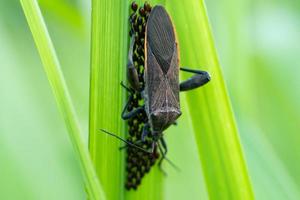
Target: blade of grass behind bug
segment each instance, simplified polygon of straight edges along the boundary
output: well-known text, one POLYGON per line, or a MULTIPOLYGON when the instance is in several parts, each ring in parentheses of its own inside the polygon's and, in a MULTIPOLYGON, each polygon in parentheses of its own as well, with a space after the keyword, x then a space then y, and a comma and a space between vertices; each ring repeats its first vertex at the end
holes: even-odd
POLYGON ((128 3, 123 0, 92 0, 92 7, 91 48, 91 65, 90 88, 90 108, 89 131, 89 147, 91 156, 96 168, 98 176, 102 183, 104 190, 107 195, 108 199, 123 199, 124 191, 124 151, 119 151, 119 147, 123 145, 120 141, 100 131, 102 129, 120 136, 124 138, 125 134, 124 122, 121 119, 121 113, 125 98, 125 91, 120 85, 121 80, 125 81, 125 75, 127 44, 128 35, 127 31, 128 7, 128 3))
POLYGON ((90 199, 106 199, 102 188, 97 178, 95 178, 96 174, 87 149, 84 143, 79 125, 71 99, 61 70, 59 62, 57 57, 51 40, 44 21, 40 10, 36 0, 20 0, 21 3, 38 50, 46 73, 48 77, 51 86, 58 106, 62 114, 69 132, 69 136, 78 155, 84 176, 85 176, 86 186, 90 199))
MULTIPOLYGON (((115 0, 92 0, 92 31, 91 54, 91 75, 90 98, 90 133, 89 138, 90 152, 100 179, 103 184, 104 190, 110 199, 116 199, 123 198, 124 192, 124 171, 125 167, 124 158, 124 152, 117 150, 122 144, 118 140, 98 131, 101 128, 125 138, 125 123, 120 117, 122 109, 125 104, 125 92, 120 86, 121 81, 126 82, 125 73, 126 68, 129 36, 128 31, 128 20, 131 1, 115 0)), ((146 176, 142 182, 142 186, 136 192, 126 192, 126 199, 151 199, 162 196, 161 181, 161 173, 154 168, 153 172, 146 176)), ((140 6, 142 1, 138 1, 140 6)))
MULTIPOLYGON (((206 13, 203 1, 194 0, 192 1, 179 1, 167 3, 176 27, 179 39, 179 43, 181 50, 181 65, 194 67, 204 66, 202 69, 209 71, 212 77, 211 82, 205 87, 186 94, 190 115, 194 129, 194 132, 202 165, 209 197, 212 199, 254 199, 253 195, 252 188, 241 146, 234 118, 219 64, 214 46, 206 13)), ((186 73, 183 77, 187 78, 186 73)))
MULTIPOLYGON (((151 169, 150 174, 146 174, 142 181, 142 182, 137 191, 128 191, 124 194, 126 194, 126 199, 137 200, 144 199, 142 200, 163 199, 164 193, 163 182, 163 175, 156 165, 151 169)), ((140 6, 141 6, 146 2, 151 3, 149 4, 153 7, 157 4, 163 5, 165 4, 165 0, 147 0, 149 1, 141 0, 137 0, 139 1, 134 1, 140 6)), ((130 0, 128 6, 130 6, 133 1, 130 0)))

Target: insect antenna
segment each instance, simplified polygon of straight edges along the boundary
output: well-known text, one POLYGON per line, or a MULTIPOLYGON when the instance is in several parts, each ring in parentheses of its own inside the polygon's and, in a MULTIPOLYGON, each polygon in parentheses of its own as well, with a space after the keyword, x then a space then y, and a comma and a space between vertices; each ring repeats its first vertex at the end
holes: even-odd
POLYGON ((181 172, 180 168, 173 162, 165 156, 164 160, 165 159, 177 172, 181 172))
POLYGON ((120 140, 129 145, 143 151, 147 153, 151 153, 150 154, 154 152, 150 152, 145 149, 134 144, 130 142, 129 142, 115 134, 109 132, 103 129, 100 129, 101 131, 120 140))
MULTIPOLYGON (((124 146, 119 147, 119 150, 122 150, 128 148, 128 145, 124 145, 124 146)), ((141 140, 139 140, 134 143, 136 144, 140 144, 144 141, 141 140)), ((150 153, 149 150, 148 152, 150 153)), ((152 151, 152 153, 153 153, 153 152, 152 151)))

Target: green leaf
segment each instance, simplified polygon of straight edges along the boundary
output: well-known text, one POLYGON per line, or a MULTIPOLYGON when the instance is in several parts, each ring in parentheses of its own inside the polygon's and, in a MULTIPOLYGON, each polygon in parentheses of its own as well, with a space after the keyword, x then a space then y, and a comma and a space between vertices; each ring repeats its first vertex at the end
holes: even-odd
POLYGON ((249 164, 249 171, 253 180, 253 186, 255 193, 256 199, 270 199, 274 200, 289 199, 299 199, 300 193, 297 184, 286 168, 284 164, 277 155, 275 150, 265 136, 261 129, 254 124, 249 118, 248 120, 241 124, 243 128, 240 130, 245 133, 242 137, 249 164))
MULTIPOLYGON (((181 55, 181 65, 185 66, 196 67, 203 66, 202 69, 206 70, 211 74, 212 78, 211 82, 203 88, 190 92, 186 94, 189 110, 190 117, 194 128, 194 132, 205 179, 209 197, 211 199, 254 199, 253 195, 252 188, 242 150, 234 118, 221 71, 213 41, 205 8, 203 1, 178 1, 170 3, 166 2, 175 23, 178 35, 181 55)), ((183 78, 188 78, 185 73, 183 78)))
POLYGON ((62 73, 58 59, 55 52, 54 47, 51 40, 44 21, 40 10, 36 0, 21 0, 21 4, 23 8, 25 14, 34 39, 44 67, 46 73, 54 94, 58 107, 62 114, 66 125, 68 129, 69 136, 78 155, 82 169, 83 173, 85 177, 88 193, 91 199, 105 199, 105 195, 97 178, 95 178, 96 174, 87 149, 85 144, 83 138, 74 108, 62 73))
MULTIPOLYGON (((144 179, 138 191, 125 192, 124 181, 125 173, 124 153, 117 149, 123 144, 119 141, 106 134, 99 131, 99 129, 103 129, 125 138, 127 131, 125 127, 126 122, 121 119, 121 113, 126 100, 126 96, 125 92, 120 86, 121 81, 126 82, 126 70, 129 37, 128 30, 128 20, 131 1, 117 0, 92 0, 92 29, 91 52, 91 73, 90 96, 90 136, 89 140, 90 148, 90 152, 97 171, 106 193, 110 199, 123 198, 124 193, 126 199, 156 199, 162 197, 162 173, 155 168, 144 179)), ((142 5, 142 1, 137 1, 138 5, 142 5)))
POLYGON ((89 143, 90 153, 100 179, 108 199, 118 199, 123 198, 124 192, 124 151, 119 151, 119 147, 123 144, 118 140, 100 131, 102 129, 123 137, 125 136, 125 123, 121 119, 121 112, 125 98, 125 92, 120 86, 120 82, 125 79, 126 54, 127 50, 127 29, 128 3, 123 0, 92 0, 92 7, 91 54, 90 99, 90 113, 89 136, 89 143))

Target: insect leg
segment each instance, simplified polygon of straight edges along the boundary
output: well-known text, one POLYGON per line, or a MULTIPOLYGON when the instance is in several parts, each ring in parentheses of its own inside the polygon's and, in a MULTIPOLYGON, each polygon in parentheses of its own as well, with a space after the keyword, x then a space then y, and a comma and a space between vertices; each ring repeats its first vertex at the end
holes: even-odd
POLYGON ((150 128, 149 123, 146 123, 143 128, 142 137, 143 138, 141 138, 144 143, 145 139, 149 133, 149 126, 150 128))
POLYGON ((159 168, 165 176, 166 175, 168 174, 163 170, 163 169, 161 165, 163 160, 165 159, 165 154, 166 156, 167 151, 164 151, 161 146, 159 142, 157 144, 159 145, 157 145, 161 154, 161 157, 158 163, 159 168))
POLYGON ((138 114, 143 112, 144 110, 144 106, 141 106, 131 111, 126 113, 128 106, 132 100, 133 96, 132 98, 132 95, 130 95, 128 101, 125 106, 122 112, 122 115, 121 116, 123 120, 127 120, 137 115, 138 114))
POLYGON ((210 81, 210 76, 208 72, 200 70, 195 70, 184 68, 180 68, 180 70, 187 72, 195 73, 196 75, 193 76, 187 80, 181 83, 180 84, 180 91, 186 91, 197 88, 205 84, 210 81))
POLYGON ((161 138, 160 139, 160 143, 158 143, 158 146, 160 151, 162 155, 162 156, 159 161, 158 164, 159 167, 161 171, 165 174, 166 174, 162 168, 161 165, 163 160, 165 160, 173 167, 178 171, 180 171, 179 167, 175 165, 172 161, 167 158, 166 155, 168 151, 166 143, 163 137, 161 138), (162 145, 162 147, 160 146, 162 145), (161 145, 160 144, 161 142, 161 145))
POLYGON ((162 162, 166 157, 166 155, 168 151, 166 143, 163 137, 160 138, 160 143, 158 143, 158 146, 160 151, 162 155, 162 156, 159 161, 158 164, 160 169, 161 167, 162 162), (160 145, 161 142, 162 148, 160 145))
POLYGON ((140 84, 139 81, 138 73, 134 65, 133 59, 134 49, 135 38, 135 34, 134 33, 131 37, 130 47, 129 50, 128 55, 127 72, 127 77, 129 82, 131 86, 134 90, 139 91, 140 84))
POLYGON ((136 116, 138 114, 143 112, 144 110, 144 106, 140 106, 142 107, 139 107, 127 113, 123 112, 122 113, 122 118, 123 120, 127 120, 131 118, 136 116))

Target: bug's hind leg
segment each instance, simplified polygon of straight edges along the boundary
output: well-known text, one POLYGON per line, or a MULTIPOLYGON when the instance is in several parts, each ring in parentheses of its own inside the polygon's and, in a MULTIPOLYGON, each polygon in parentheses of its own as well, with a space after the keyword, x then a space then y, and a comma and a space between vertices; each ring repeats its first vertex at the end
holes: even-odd
POLYGON ((159 169, 166 175, 167 175, 165 171, 163 170, 161 164, 162 166, 162 161, 165 160, 174 168, 179 172, 180 172, 180 170, 178 166, 177 166, 170 160, 166 157, 167 151, 168 153, 167 145, 163 137, 161 138, 160 139, 158 143, 158 147, 161 153, 161 157, 158 163, 159 169), (160 144, 161 142, 161 146, 160 144))
POLYGON ((181 83, 180 84, 180 91, 186 91, 194 89, 199 87, 205 84, 211 80, 210 76, 208 72, 200 70, 195 70, 184 68, 180 68, 180 70, 187 72, 193 73, 197 74, 187 80, 181 83))
POLYGON ((127 77, 131 87, 136 91, 139 91, 140 85, 139 80, 138 73, 134 65, 133 57, 134 53, 135 35, 134 33, 131 37, 130 46, 128 54, 127 72, 127 77))
POLYGON ((162 166, 162 162, 166 157, 166 155, 168 151, 166 143, 164 139, 162 137, 158 143, 157 142, 159 150, 161 154, 161 157, 158 163, 158 164, 159 169, 164 173, 162 174, 166 175, 168 174, 164 171, 166 170, 163 170, 162 166), (161 146, 160 144, 161 142, 161 146))
POLYGON ((158 146, 162 155, 162 156, 159 161, 158 164, 161 169, 162 160, 163 161, 166 157, 166 155, 168 151, 168 149, 165 141, 164 138, 161 138, 160 141, 160 143, 158 143, 158 146), (160 145, 161 142, 162 148, 160 145))

